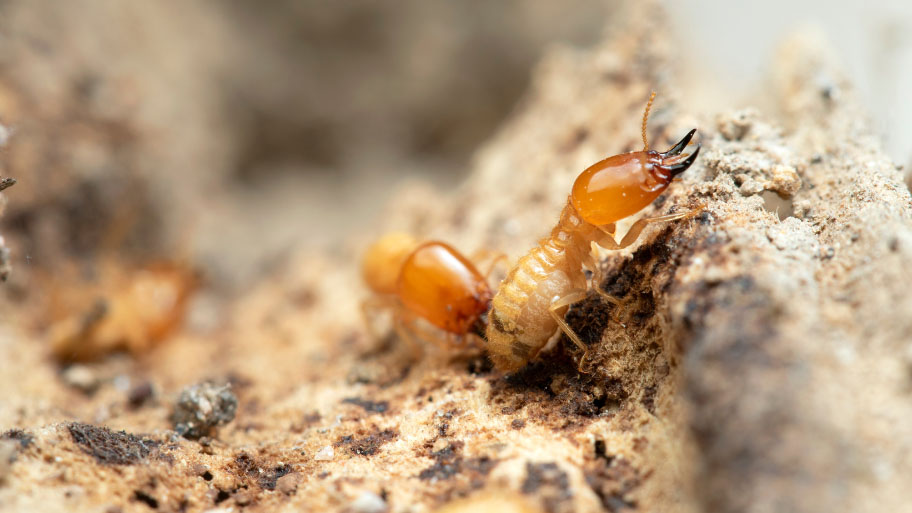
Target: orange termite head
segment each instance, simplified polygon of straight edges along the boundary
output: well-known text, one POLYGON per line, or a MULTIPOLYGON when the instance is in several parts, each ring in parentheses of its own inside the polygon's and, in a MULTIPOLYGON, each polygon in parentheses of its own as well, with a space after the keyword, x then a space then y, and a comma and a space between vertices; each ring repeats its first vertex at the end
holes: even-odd
POLYGON ((666 189, 673 178, 688 169, 697 158, 700 148, 699 143, 691 154, 681 154, 695 133, 694 128, 680 141, 664 153, 649 150, 627 153, 610 157, 594 164, 582 172, 573 185, 571 198, 574 208, 586 222, 596 225, 608 225, 634 214, 647 206, 666 189))
POLYGON ((397 294, 397 282, 401 268, 408 257, 420 243, 410 235, 403 233, 393 232, 382 237, 370 246, 365 253, 362 262, 362 277, 371 290, 378 294, 397 294))

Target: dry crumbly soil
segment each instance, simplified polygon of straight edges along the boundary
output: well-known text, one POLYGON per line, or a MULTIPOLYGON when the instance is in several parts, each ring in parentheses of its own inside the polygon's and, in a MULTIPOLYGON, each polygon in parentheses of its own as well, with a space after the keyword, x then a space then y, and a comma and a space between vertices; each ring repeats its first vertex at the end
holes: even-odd
POLYGON ((642 30, 662 21, 637 11, 626 28, 590 50, 552 49, 540 64, 523 104, 478 154, 469 180, 460 190, 443 193, 416 184, 389 205, 387 226, 449 241, 459 248, 503 251, 515 259, 552 226, 578 171, 607 154, 638 149, 641 110, 651 88, 661 91, 649 124, 653 146, 664 148, 694 126, 704 147, 697 162, 644 215, 699 208, 696 217, 647 231, 642 243, 620 254, 604 254, 606 291, 625 300, 622 329, 611 321, 612 309, 593 296, 570 311, 567 319, 591 347, 591 372, 576 372, 580 354, 560 341, 528 367, 509 377, 496 372, 481 355, 429 350, 418 356, 393 336, 374 341, 360 320, 356 255, 299 254, 232 304, 221 305, 219 322, 207 321, 207 302, 195 302, 184 330, 147 351, 86 364, 95 385, 81 390, 68 385, 44 343, 25 324, 0 327, 0 481, 0 511, 431 511, 449 504, 449 512, 512 507, 518 511, 901 511, 912 499, 904 478, 912 472, 912 298, 905 290, 906 270, 912 262, 912 202, 899 169, 884 156, 824 45, 799 35, 783 43, 768 92, 777 111, 692 112, 678 102, 670 42, 657 30, 642 30), (239 401, 236 418, 211 437, 188 441, 171 430, 170 408, 182 387, 205 380, 230 384, 239 401))

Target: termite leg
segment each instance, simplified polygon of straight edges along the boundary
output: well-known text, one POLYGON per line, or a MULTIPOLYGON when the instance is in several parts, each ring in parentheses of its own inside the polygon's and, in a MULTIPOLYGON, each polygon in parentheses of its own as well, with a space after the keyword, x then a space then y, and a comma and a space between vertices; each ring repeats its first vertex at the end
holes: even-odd
POLYGON ((470 333, 464 336, 466 347, 477 350, 482 350, 486 345, 486 340, 481 336, 475 333, 470 333))
POLYGON ((578 369, 579 372, 584 373, 583 366, 588 355, 589 349, 572 329, 558 312, 562 308, 566 307, 586 299, 586 291, 577 290, 554 300, 549 307, 549 312, 560 328, 573 342, 583 352, 578 369))
POLYGON ((394 329, 399 339, 405 341, 411 348, 413 355, 417 356, 423 354, 423 348, 416 340, 414 336, 414 324, 407 318, 407 314, 401 308, 397 308, 395 312, 393 321, 394 329))
POLYGON ((633 224, 620 242, 616 242, 613 237, 607 237, 601 241, 599 241, 599 245, 610 250, 617 250, 626 248, 635 242, 639 237, 645 227, 651 224, 692 217, 699 213, 702 209, 698 208, 690 211, 650 218, 640 219, 633 224))
MULTIPOLYGON (((586 257, 586 266, 591 269, 593 274, 591 278, 591 288, 605 301, 611 304, 615 307, 612 311, 611 318, 622 327, 627 327, 621 320, 620 313, 624 305, 623 301, 609 294, 601 288, 603 277, 601 269, 591 254, 586 257)), ((605 227, 600 227, 606 234, 613 235, 614 224, 610 225, 611 233, 605 227)))
POLYGON ((490 259, 490 262, 487 269, 483 274, 483 275, 487 280, 496 268, 498 263, 505 261, 508 258, 505 252, 493 252, 486 250, 478 250, 472 254, 470 261, 477 262, 481 260, 490 259))
POLYGON ((395 315, 397 329, 396 331, 400 338, 406 339, 407 343, 415 349, 417 354, 423 353, 423 347, 418 341, 423 341, 431 343, 445 350, 453 349, 458 343, 462 343, 464 339, 458 336, 454 341, 452 333, 431 330, 418 324, 419 320, 403 308, 397 308, 395 315))
POLYGON ((601 269, 597 266, 595 266, 592 279, 592 288, 603 300, 613 305, 614 307, 611 314, 611 319, 625 329, 626 325, 622 322, 620 314, 626 304, 623 301, 609 294, 600 287, 603 280, 601 269))
MULTIPOLYGON (((626 304, 625 302, 615 297, 610 295, 601 288, 600 284, 602 280, 600 271, 594 273, 593 289, 599 294, 602 299, 614 305, 615 307, 612 311, 610 316, 611 320, 617 323, 622 328, 626 328, 626 324, 622 320, 621 313, 624 309, 626 304)), ((622 330, 620 333, 622 337, 627 343, 632 342, 626 330, 622 330)))
POLYGON ((505 253, 498 253, 496 257, 492 260, 488 268, 484 274, 485 280, 488 280, 493 272, 496 268, 498 263, 506 261, 508 258, 505 253))
POLYGON ((375 322, 378 312, 392 308, 395 311, 398 307, 396 299, 388 296, 372 296, 362 301, 360 307, 362 318, 369 334, 374 340, 380 340, 384 337, 378 330, 375 322))

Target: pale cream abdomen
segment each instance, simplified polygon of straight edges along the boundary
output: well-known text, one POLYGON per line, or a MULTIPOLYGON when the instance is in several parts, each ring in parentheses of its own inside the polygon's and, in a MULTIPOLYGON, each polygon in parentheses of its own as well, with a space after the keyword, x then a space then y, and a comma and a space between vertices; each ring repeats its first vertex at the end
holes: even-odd
POLYGON ((519 261, 514 270, 501 285, 492 302, 486 334, 488 350, 492 360, 499 369, 511 371, 523 366, 540 351, 559 327, 549 312, 549 308, 554 299, 564 296, 574 289, 574 283, 566 271, 567 264, 563 248, 553 239, 547 239, 519 261))

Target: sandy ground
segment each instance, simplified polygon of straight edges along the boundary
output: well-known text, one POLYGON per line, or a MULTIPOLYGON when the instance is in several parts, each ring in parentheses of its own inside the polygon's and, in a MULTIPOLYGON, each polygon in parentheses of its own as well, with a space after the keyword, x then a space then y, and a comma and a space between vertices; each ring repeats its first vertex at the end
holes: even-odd
MULTIPOLYGON (((641 111, 651 89, 660 91, 649 125, 653 146, 665 148, 694 126, 704 147, 697 163, 644 213, 650 215, 694 207, 702 212, 691 219, 648 231, 641 244, 619 254, 602 253, 606 291, 625 300, 624 330, 610 321, 612 308, 593 295, 566 316, 593 352, 591 373, 577 373, 579 354, 561 338, 528 367, 509 376, 492 369, 481 352, 428 349, 419 355, 391 334, 376 341, 366 330, 358 308, 366 294, 356 271, 361 239, 331 253, 304 250, 273 262, 267 274, 235 296, 224 295, 188 274, 167 290, 190 293, 182 321, 165 306, 152 315, 148 304, 129 295, 141 265, 127 258, 91 275, 71 263, 8 285, 0 331, 0 508, 4 511, 418 511, 511 508, 517 511, 901 511, 911 498, 902 477, 911 473, 912 303, 902 284, 912 257, 912 204, 900 170, 884 156, 854 101, 851 87, 821 42, 796 35, 783 43, 764 103, 776 109, 696 113, 676 100, 674 50, 660 29, 663 17, 652 10, 632 9, 622 29, 590 49, 553 48, 538 65, 529 91, 507 123, 475 155, 469 180, 455 191, 416 184, 403 189, 387 208, 383 226, 449 242, 469 253, 483 248, 519 257, 554 224, 577 172, 605 155, 638 149, 641 111), (197 440, 179 436, 170 417, 183 387, 206 381, 229 386, 238 403, 234 419, 197 440), (58 311, 78 311, 77 320, 102 327, 62 343, 54 328, 70 318, 58 311), (68 344, 93 345, 85 363, 71 364, 68 344), (60 292, 36 297, 27 290, 39 286, 60 292), (99 296, 108 307, 92 309, 99 296)), ((85 131, 88 137, 138 137, 116 124, 85 131)), ((62 242, 46 227, 45 255, 62 242)), ((128 152, 96 159, 136 158, 128 152)))

